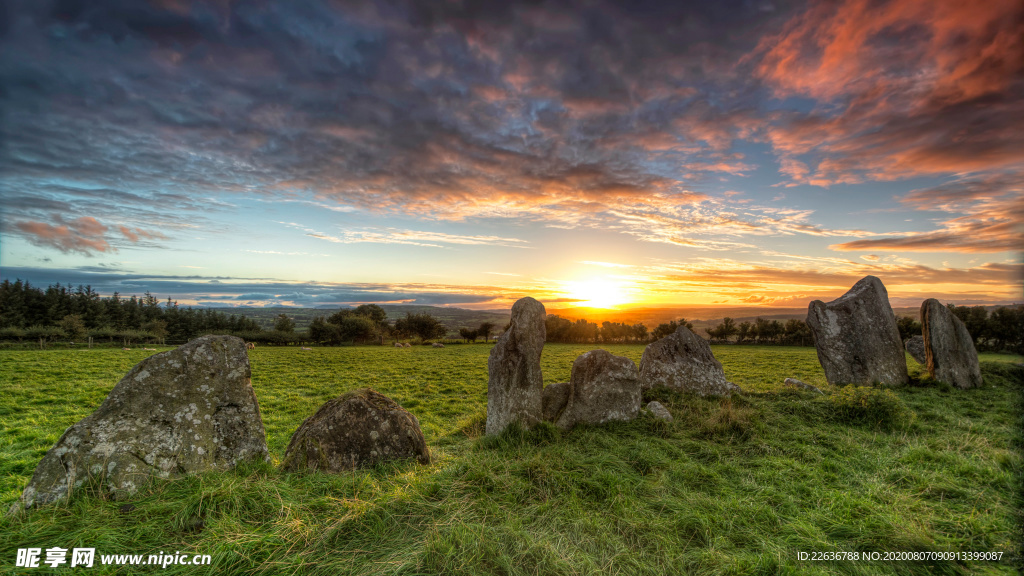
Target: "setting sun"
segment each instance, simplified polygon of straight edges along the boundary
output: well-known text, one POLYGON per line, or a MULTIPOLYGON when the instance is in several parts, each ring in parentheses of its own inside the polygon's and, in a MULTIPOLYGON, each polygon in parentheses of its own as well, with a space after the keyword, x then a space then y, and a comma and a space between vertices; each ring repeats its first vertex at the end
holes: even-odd
POLYGON ((579 281, 569 282, 566 289, 571 297, 580 299, 575 305, 581 307, 604 308, 610 308, 627 303, 629 300, 622 283, 606 279, 599 278, 579 281))

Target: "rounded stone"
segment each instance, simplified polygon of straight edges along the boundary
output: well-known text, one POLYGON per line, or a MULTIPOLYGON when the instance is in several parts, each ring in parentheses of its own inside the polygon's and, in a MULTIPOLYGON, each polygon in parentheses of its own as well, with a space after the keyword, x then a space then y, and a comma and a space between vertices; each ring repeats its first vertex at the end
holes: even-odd
POLYGON ((282 468, 286 471, 319 470, 329 472, 338 472, 369 467, 391 460, 415 460, 421 464, 430 464, 430 455, 417 419, 391 399, 369 388, 362 388, 328 401, 302 423, 293 435, 286 450, 282 468))
POLYGON ((639 370, 640 381, 643 390, 659 387, 665 387, 695 393, 702 396, 715 395, 722 396, 735 392, 739 388, 727 381, 721 364, 714 356, 707 341, 701 338, 684 326, 680 326, 675 332, 647 346, 642 355, 639 370))

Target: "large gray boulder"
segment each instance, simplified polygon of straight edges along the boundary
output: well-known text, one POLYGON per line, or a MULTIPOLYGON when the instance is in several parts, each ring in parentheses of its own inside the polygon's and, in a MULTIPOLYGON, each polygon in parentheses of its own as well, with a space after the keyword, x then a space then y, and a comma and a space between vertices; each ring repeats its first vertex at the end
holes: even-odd
POLYGON ((489 371, 486 434, 491 435, 501 433, 511 422, 517 422, 528 429, 542 419, 542 398, 543 380, 540 365, 540 359, 546 337, 546 314, 544 306, 534 298, 526 297, 519 300, 512 306, 511 325, 498 339, 490 353, 488 364, 489 371))
POLYGON ((248 459, 268 460, 268 451, 260 410, 250 380, 251 373, 245 342, 233 336, 204 336, 170 351, 148 357, 135 366, 112 390, 97 410, 69 428, 41 460, 21 498, 24 507, 60 500, 68 496, 70 490, 92 481, 118 496, 133 493, 150 476, 165 478, 214 470, 227 470, 248 459))
POLYGON ((578 424, 599 424, 615 420, 631 420, 636 418, 640 410, 642 395, 637 367, 633 361, 625 357, 615 356, 604 350, 592 350, 579 356, 573 363, 569 385, 569 397, 565 407, 555 422, 556 426, 567 430, 578 424))
POLYGON ((430 455, 417 419, 391 399, 369 388, 363 388, 345 394, 326 403, 302 423, 293 435, 286 450, 282 468, 286 471, 320 470, 334 473, 373 466, 378 463, 393 460, 415 460, 421 464, 430 464, 430 455))
POLYGON ((923 366, 927 366, 926 354, 925 349, 924 340, 922 335, 915 335, 907 340, 904 344, 905 349, 917 363, 923 366))
POLYGON ((544 388, 542 394, 542 411, 544 420, 550 422, 555 422, 564 409, 568 402, 569 394, 569 382, 552 383, 544 388))
POLYGON ((667 387, 695 393, 702 396, 713 395, 728 395, 739 389, 727 381, 721 364, 714 356, 707 341, 694 334, 684 326, 680 326, 675 332, 647 346, 642 355, 639 370, 641 388, 645 390, 656 387, 667 387))
POLYGON ((930 375, 936 380, 964 389, 982 386, 982 378, 976 349, 972 338, 963 322, 936 299, 928 299, 923 302, 921 308, 922 331, 926 359, 924 363, 930 375))
POLYGON ((880 280, 873 276, 867 276, 855 284, 846 294, 827 304, 817 300, 809 305, 807 323, 813 335, 818 357, 829 383, 835 385, 855 384, 868 385, 878 382, 893 385, 907 384, 909 380, 903 346, 899 334, 894 313, 889 303, 886 289, 880 280))

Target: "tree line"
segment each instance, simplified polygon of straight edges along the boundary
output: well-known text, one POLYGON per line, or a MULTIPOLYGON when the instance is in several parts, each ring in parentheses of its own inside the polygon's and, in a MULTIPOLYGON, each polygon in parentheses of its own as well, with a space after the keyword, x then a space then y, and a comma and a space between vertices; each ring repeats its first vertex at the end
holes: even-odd
MULTIPOLYGON (((948 308, 964 323, 979 351, 1009 351, 1024 354, 1024 305, 1004 306, 990 312, 983 306, 957 306, 949 303, 948 308)), ((693 324, 684 318, 659 325, 649 333, 646 325, 603 322, 600 326, 585 319, 570 320, 549 314, 546 324, 548 342, 578 343, 620 343, 654 341, 673 333, 682 325, 693 331, 693 324)), ((721 343, 813 346, 813 334, 803 319, 789 319, 784 322, 757 317, 754 321, 737 322, 732 318, 726 317, 718 324, 705 330, 711 343, 721 343)), ((910 316, 897 317, 897 326, 903 341, 922 333, 920 320, 910 316)))
POLYGON ((424 342, 444 338, 448 330, 439 320, 428 313, 407 313, 405 317, 396 319, 394 324, 388 323, 386 311, 376 304, 363 304, 354 309, 342 309, 329 316, 318 316, 311 322, 308 333, 310 341, 323 344, 336 345, 344 343, 360 344, 367 343, 384 344, 385 340, 417 339, 424 342))
MULTIPOLYGON (((447 330, 439 320, 426 313, 410 313, 390 324, 383 309, 376 305, 363 305, 353 309, 342 309, 332 315, 316 317, 307 331, 296 331, 294 320, 280 313, 275 320, 273 330, 263 330, 256 320, 212 310, 181 307, 170 298, 163 303, 147 291, 143 297, 122 297, 116 292, 110 297, 101 297, 91 286, 51 285, 43 289, 20 280, 0 282, 0 341, 54 342, 59 341, 84 342, 90 338, 99 343, 116 343, 129 346, 135 343, 182 343, 205 334, 230 334, 258 344, 280 345, 313 343, 328 344, 383 342, 387 339, 418 339, 426 341, 445 337, 447 330)), ((489 337, 494 325, 487 322, 485 337, 489 337)))
POLYGON ((570 320, 556 315, 547 315, 545 323, 547 342, 575 343, 603 342, 609 343, 644 342, 648 340, 648 328, 642 323, 630 325, 624 323, 606 321, 599 325, 585 319, 570 320))
MULTIPOLYGON (((998 307, 990 313, 984 306, 959 306, 948 304, 948 308, 964 323, 978 351, 1009 351, 1024 354, 1024 305, 998 307)), ((777 320, 767 320, 759 317, 753 322, 736 323, 732 318, 726 317, 719 325, 705 329, 711 341, 721 343, 731 342, 741 344, 775 344, 809 346, 813 344, 813 337, 805 321, 791 318, 784 323, 777 320)), ((922 333, 921 321, 911 316, 897 317, 897 327, 903 342, 922 333)))
POLYGON ((169 298, 164 305, 148 291, 141 299, 134 295, 124 299, 116 291, 111 297, 103 298, 90 286, 50 285, 44 290, 19 279, 14 282, 7 280, 0 282, 0 340, 15 341, 55 341, 60 340, 83 341, 90 337, 98 341, 120 342, 129 345, 133 342, 183 342, 207 333, 251 333, 260 331, 259 325, 254 321, 238 315, 230 315, 207 309, 182 308, 169 298))
MULTIPOLYGON (((117 293, 103 299, 90 286, 50 285, 45 290, 19 280, 0 283, 0 341, 54 342, 59 340, 82 341, 90 337, 99 342, 138 343, 182 343, 204 334, 232 334, 260 344, 318 343, 327 345, 376 343, 383 344, 387 340, 415 339, 424 342, 446 337, 448 330, 441 321, 427 313, 409 313, 390 324, 385 311, 378 305, 367 304, 314 318, 307 331, 297 333, 294 321, 285 314, 278 314, 272 330, 263 330, 255 320, 216 311, 180 306, 169 297, 163 304, 147 290, 144 296, 123 298, 117 293)), ((649 331, 646 325, 604 321, 600 324, 583 319, 572 320, 555 315, 546 316, 547 341, 567 343, 640 343, 659 339, 675 332, 680 326, 694 327, 687 319, 672 320, 649 331)), ((984 306, 949 306, 950 310, 963 321, 979 350, 1024 352, 1024 305, 1004 306, 990 312, 984 306)), ((727 316, 718 325, 704 330, 712 343, 763 344, 811 346, 814 340, 804 320, 792 319, 783 322, 761 318, 739 323, 727 316)), ((457 334, 467 342, 488 341, 502 332, 493 322, 483 322, 477 328, 461 327, 457 334)), ((910 316, 896 318, 902 340, 921 334, 920 321, 910 316)))
MULTIPOLYGON (((957 306, 953 304, 947 304, 947 308, 962 321, 973 339, 976 348, 980 351, 1009 351, 1024 355, 1024 304, 1000 307, 990 312, 983 306, 957 306)), ((919 319, 909 316, 897 317, 897 327, 904 342, 911 337, 922 334, 922 327, 919 319)))
MULTIPOLYGON (((651 331, 643 323, 629 324, 605 321, 600 326, 585 319, 570 320, 554 315, 548 315, 546 325, 548 342, 577 343, 639 343, 658 340, 675 332, 682 325, 693 331, 693 323, 683 318, 660 324, 651 331)), ((753 322, 736 323, 732 318, 726 317, 719 325, 705 330, 712 343, 745 343, 807 345, 813 345, 810 330, 802 320, 792 319, 785 323, 758 318, 753 322)))
POLYGON ((808 346, 813 345, 813 337, 810 330, 805 321, 798 319, 789 319, 784 323, 778 320, 770 320, 758 317, 753 322, 747 321, 737 323, 731 317, 725 317, 721 323, 714 327, 705 329, 712 342, 725 343, 733 341, 738 344, 766 344, 808 346))

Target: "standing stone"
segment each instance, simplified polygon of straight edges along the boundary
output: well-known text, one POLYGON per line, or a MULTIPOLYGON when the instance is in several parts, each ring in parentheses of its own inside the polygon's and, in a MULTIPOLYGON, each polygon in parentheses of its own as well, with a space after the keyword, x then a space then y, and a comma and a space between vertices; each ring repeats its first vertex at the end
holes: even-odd
POLYGON ((315 414, 305 420, 294 433, 286 450, 282 468, 286 471, 319 470, 334 473, 373 466, 384 461, 414 459, 421 464, 430 464, 430 455, 417 419, 391 399, 369 388, 363 388, 345 394, 322 405, 315 414))
POLYGON ((20 499, 25 508, 67 497, 69 490, 92 480, 116 495, 132 494, 150 476, 164 478, 213 470, 228 470, 244 460, 268 460, 268 450, 259 407, 250 380, 250 367, 244 340, 231 336, 204 336, 170 351, 148 357, 135 366, 112 390, 98 409, 66 430, 57 443, 44 456, 20 499))
POLYGON ((566 406, 555 423, 558 427, 567 430, 580 423, 599 424, 615 420, 632 420, 638 416, 642 395, 637 367, 633 361, 625 357, 615 356, 604 350, 592 350, 579 356, 573 363, 569 385, 569 396, 566 406))
POLYGON ((684 326, 680 326, 675 332, 647 346, 644 351, 640 363, 639 372, 642 390, 658 387, 666 387, 695 393, 702 396, 713 395, 727 395, 739 390, 737 386, 727 382, 721 363, 715 359, 707 341, 694 334, 684 326))
POLYGON ((893 385, 903 385, 909 382, 905 356, 894 314, 888 300, 887 292, 881 281, 873 276, 867 276, 855 284, 846 294, 827 304, 816 300, 809 305, 807 323, 813 335, 818 357, 829 383, 835 385, 855 384, 868 385, 878 382, 893 385))
POLYGON ((905 349, 911 356, 914 360, 923 366, 927 366, 926 354, 925 349, 924 340, 922 335, 915 335, 907 340, 904 345, 905 349))
POLYGON ((564 409, 568 402, 569 394, 569 382, 552 383, 543 389, 542 398, 542 404, 543 420, 550 422, 555 422, 564 409))
POLYGON ((958 318, 945 306, 935 299, 928 299, 922 303, 921 312, 923 338, 926 359, 925 364, 930 375, 936 380, 964 389, 979 387, 983 383, 976 349, 972 338, 963 322, 958 318))
POLYGON ((651 412, 652 416, 657 419, 669 422, 673 420, 671 413, 660 402, 652 401, 646 405, 647 410, 651 412))
POLYGON ((546 337, 546 314, 544 306, 534 298, 526 297, 519 300, 513 305, 510 326, 498 339, 490 353, 488 364, 489 372, 486 435, 500 434, 511 422, 518 422, 527 429, 542 419, 542 396, 543 382, 540 359, 546 337))

